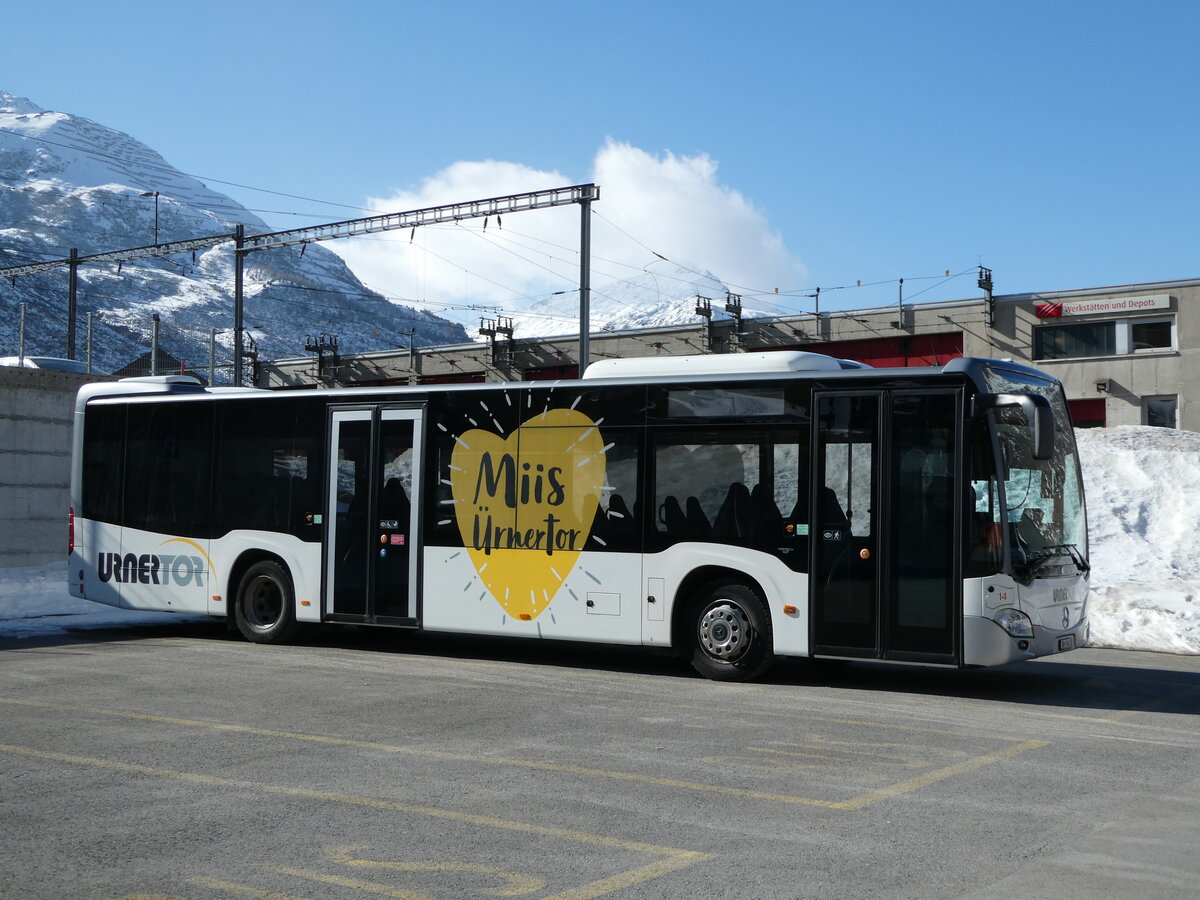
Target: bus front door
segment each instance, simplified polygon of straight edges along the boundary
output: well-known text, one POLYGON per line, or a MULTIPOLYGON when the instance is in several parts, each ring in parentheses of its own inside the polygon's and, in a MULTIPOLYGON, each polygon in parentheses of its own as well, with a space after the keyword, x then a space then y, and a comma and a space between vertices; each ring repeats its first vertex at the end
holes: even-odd
POLYGON ((325 619, 402 626, 417 625, 416 597, 418 549, 418 522, 417 501, 420 485, 420 458, 422 415, 421 410, 369 407, 334 409, 331 414, 325 545, 325 619))
POLYGON ((962 477, 960 469, 961 395, 956 389, 818 392, 814 392, 814 426, 811 589, 812 648, 814 655, 950 664, 960 661, 961 571, 958 563, 963 502, 956 502, 962 477))

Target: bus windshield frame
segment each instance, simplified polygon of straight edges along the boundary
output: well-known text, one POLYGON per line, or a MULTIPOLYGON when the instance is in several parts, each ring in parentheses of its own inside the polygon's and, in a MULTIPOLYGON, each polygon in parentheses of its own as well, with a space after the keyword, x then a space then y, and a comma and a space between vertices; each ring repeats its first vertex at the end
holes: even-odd
POLYGON ((983 365, 981 374, 989 392, 1041 396, 1050 404, 1054 422, 1053 448, 1047 459, 1035 459, 1033 431, 1024 411, 1017 406, 1001 406, 990 410, 987 417, 996 468, 987 485, 974 482, 977 514, 990 510, 1002 527, 1003 569, 1020 583, 1028 584, 1040 575, 1081 573, 1089 571, 1086 514, 1079 458, 1069 411, 1060 383, 1028 372, 983 365))

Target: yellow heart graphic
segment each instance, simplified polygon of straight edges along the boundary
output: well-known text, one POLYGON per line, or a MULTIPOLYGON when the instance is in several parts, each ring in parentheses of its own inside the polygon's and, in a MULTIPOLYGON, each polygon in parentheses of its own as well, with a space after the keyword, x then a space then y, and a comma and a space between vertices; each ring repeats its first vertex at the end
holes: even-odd
POLYGON ((597 425, 587 415, 572 409, 555 409, 532 417, 506 438, 478 428, 459 435, 451 458, 451 485, 460 535, 483 584, 508 615, 523 620, 536 619, 548 606, 574 566, 591 532, 605 479, 605 447, 597 425))

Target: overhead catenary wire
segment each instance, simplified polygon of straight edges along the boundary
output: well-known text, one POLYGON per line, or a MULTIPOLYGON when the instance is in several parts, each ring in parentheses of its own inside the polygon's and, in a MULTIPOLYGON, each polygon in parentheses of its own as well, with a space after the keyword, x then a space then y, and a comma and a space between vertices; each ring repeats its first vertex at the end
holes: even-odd
MULTIPOLYGON (((351 291, 330 287, 317 287, 298 284, 286 280, 275 279, 251 284, 257 298, 272 288, 368 300, 379 299, 392 303, 429 306, 444 311, 488 312, 492 314, 515 314, 501 305, 456 303, 414 298, 392 294, 367 285, 365 291, 351 291)), ((89 298, 101 298, 152 306, 157 301, 153 299, 136 301, 107 294, 89 282, 98 279, 139 278, 145 286, 162 289, 177 288, 179 281, 209 283, 213 288, 223 291, 228 290, 225 278, 215 274, 196 271, 187 275, 178 275, 175 282, 159 280, 164 273, 143 263, 139 265, 130 264, 121 273, 92 269, 85 279, 85 296, 89 298)), ((273 296, 266 299, 306 306, 313 309, 327 309, 316 303, 308 303, 279 296, 273 296)), ((372 315, 409 322, 413 316, 372 310, 372 315)), ((577 320, 577 317, 523 312, 519 315, 548 319, 577 320)), ((171 302, 186 302, 186 298, 174 297, 171 302)), ((539 300, 544 298, 531 296, 530 300, 539 300)))
MULTIPOLYGON (((337 207, 370 212, 368 208, 356 205, 324 200, 233 182, 196 174, 183 172, 168 164, 159 165, 152 162, 136 162, 137 168, 164 172, 174 175, 181 175, 204 182, 211 182, 272 195, 337 207)), ((105 159, 113 160, 120 163, 127 168, 130 164, 130 160, 113 154, 107 154, 90 147, 82 147, 27 134, 7 129, 6 133, 24 139, 61 147, 105 159)))
MULTIPOLYGON (((306 202, 370 212, 370 208, 352 204, 330 201, 203 176, 185 173, 171 166, 140 161, 135 164, 138 168, 184 176, 306 202)), ((748 299, 754 299, 763 304, 776 307, 788 314, 793 311, 789 304, 778 302, 781 297, 803 297, 812 288, 801 288, 769 291, 718 279, 727 287, 737 289, 748 299)), ((594 215, 636 244, 655 259, 667 262, 702 278, 720 278, 711 272, 701 271, 679 262, 654 249, 647 243, 603 214, 593 210, 594 215)), ((480 229, 468 228, 469 232, 501 250, 530 265, 536 266, 557 278, 567 279, 566 275, 510 249, 499 245, 492 235, 501 234, 502 240, 515 242, 507 233, 494 231, 485 235, 480 229)), ((203 210, 209 212, 261 212, 277 215, 303 216, 317 218, 318 214, 284 210, 253 210, 245 207, 220 205, 208 207, 195 204, 176 198, 170 198, 179 207, 203 210)), ((18 137, 68 149, 119 162, 124 169, 130 167, 130 161, 124 158, 68 143, 20 133, 15 131, 7 131, 18 137)), ((511 293, 518 299, 537 300, 533 295, 513 288, 459 265, 453 261, 422 246, 422 251, 450 265, 455 266, 468 275, 487 282, 511 293)), ((91 189, 86 192, 91 202, 128 204, 137 201, 132 194, 91 189)), ((478 310, 480 305, 472 304, 465 305, 407 298, 395 298, 398 302, 427 305, 444 309, 465 309, 478 310)), ((901 279, 885 279, 864 284, 842 285, 821 289, 826 292, 876 286, 889 283, 895 283, 901 279)), ((605 292, 592 288, 592 293, 605 298, 627 309, 637 310, 636 304, 613 297, 605 292)), ((973 266, 956 275, 945 278, 941 276, 906 276, 906 280, 939 279, 941 284, 974 270, 973 266)), ((607 278, 646 290, 650 290, 646 286, 610 273, 604 273, 607 278)), ((551 314, 520 311, 519 315, 551 318, 572 319, 569 315, 556 316, 551 314)), ((656 278, 665 278, 689 285, 688 280, 668 273, 654 273, 656 278)), ((626 266, 634 270, 638 267, 617 260, 595 257, 613 265, 626 266)), ((534 240, 567 251, 571 249, 524 234, 526 240, 534 240)), ((569 266, 572 261, 549 254, 551 260, 569 266)), ((940 286, 936 284, 910 296, 909 300, 940 286)), ((554 291, 546 297, 563 296, 568 291, 554 291)), ((164 255, 163 260, 170 265, 180 265, 164 255)), ((50 188, 60 191, 63 195, 76 194, 59 188, 50 188)), ((502 306, 486 306, 489 311, 493 309, 500 311, 502 306)), ((460 228, 466 227, 460 222, 455 225, 460 228)), ((802 314, 803 310, 795 308, 795 312, 802 314)), ((642 265, 641 270, 645 271, 647 267, 642 265)))

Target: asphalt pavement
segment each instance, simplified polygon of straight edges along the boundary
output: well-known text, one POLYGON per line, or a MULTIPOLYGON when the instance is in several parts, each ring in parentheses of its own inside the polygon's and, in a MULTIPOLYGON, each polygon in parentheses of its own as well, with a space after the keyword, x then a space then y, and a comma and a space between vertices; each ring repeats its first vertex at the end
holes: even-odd
POLYGON ((0 640, 0 898, 455 898, 936 897, 1171 898, 1196 896, 1200 876, 1200 657, 1089 649, 999 669, 958 671, 852 663, 783 663, 759 684, 722 684, 702 680, 676 660, 637 650, 411 634, 350 628, 326 630, 288 647, 251 646, 210 621, 181 622, 0 640))

